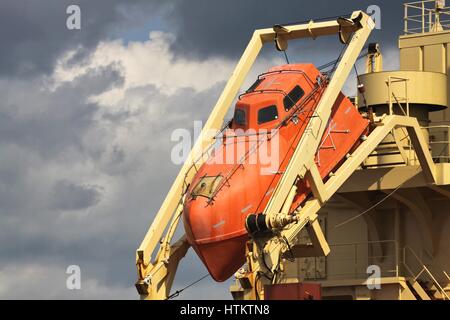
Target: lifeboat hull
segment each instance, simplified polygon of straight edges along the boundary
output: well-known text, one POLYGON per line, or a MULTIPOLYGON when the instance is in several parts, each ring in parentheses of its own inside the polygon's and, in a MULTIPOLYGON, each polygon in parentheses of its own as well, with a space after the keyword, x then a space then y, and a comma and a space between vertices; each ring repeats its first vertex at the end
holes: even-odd
MULTIPOLYGON (((314 80, 311 85, 298 75, 289 75, 305 89, 305 95, 310 95, 296 121, 280 127, 275 133, 278 139, 261 139, 262 134, 239 136, 231 132, 209 160, 200 167, 187 192, 183 213, 183 219, 187 238, 215 281, 225 281, 235 273, 245 262, 245 245, 249 238, 245 226, 245 221, 248 215, 263 212, 284 170, 288 164, 314 112, 323 90, 313 91, 314 80), (248 150, 255 149, 255 142, 258 149, 263 147, 271 151, 271 156, 276 156, 278 161, 275 167, 258 158, 255 163, 244 157, 246 161, 242 162, 242 157, 237 156, 239 146, 246 145, 248 150), (232 158, 232 152, 235 160, 230 163, 224 159, 232 158), (258 144, 260 140, 264 140, 263 144, 258 144), (275 140, 277 144, 274 149, 275 140)), ((368 121, 362 118, 355 106, 341 93, 332 108, 332 114, 316 156, 316 162, 323 180, 345 160, 346 155, 359 145, 360 136, 367 133, 368 121)), ((308 182, 300 181, 298 185, 298 190, 291 209, 291 213, 312 194, 308 182)), ((311 65, 301 65, 297 66, 311 75, 310 79, 316 79, 320 73, 311 65)), ((243 102, 256 106, 264 96, 251 96, 243 102)), ((283 83, 292 79, 286 78, 283 83)), ((284 69, 278 66, 276 70, 284 69)), ((290 64, 287 68, 293 68, 290 64)))

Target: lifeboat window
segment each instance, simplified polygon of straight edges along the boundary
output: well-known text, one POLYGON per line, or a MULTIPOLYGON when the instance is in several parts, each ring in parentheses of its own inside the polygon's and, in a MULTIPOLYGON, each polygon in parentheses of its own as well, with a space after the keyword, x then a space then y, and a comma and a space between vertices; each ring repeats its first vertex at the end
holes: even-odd
POLYGON ((202 196, 204 197, 211 198, 221 182, 223 177, 219 175, 220 176, 206 176, 202 177, 195 187, 193 189, 191 193, 192 197, 194 198, 198 196, 202 196))
POLYGON ((263 108, 258 111, 258 124, 262 124, 265 123, 278 119, 278 111, 276 106, 274 105, 271 106, 263 108))
POLYGON ((299 100, 303 97, 305 93, 303 89, 299 86, 297 85, 290 93, 286 95, 283 101, 284 103, 285 110, 288 111, 294 106, 296 105, 299 100))
POLYGON ((244 110, 240 109, 236 109, 234 115, 233 119, 235 124, 241 126, 245 126, 246 124, 246 114, 244 110))

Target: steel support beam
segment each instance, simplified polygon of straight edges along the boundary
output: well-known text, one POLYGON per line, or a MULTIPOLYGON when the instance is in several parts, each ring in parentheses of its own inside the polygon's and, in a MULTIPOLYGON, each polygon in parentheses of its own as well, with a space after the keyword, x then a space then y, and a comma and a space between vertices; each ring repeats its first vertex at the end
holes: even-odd
MULTIPOLYGON (((377 147, 394 128, 399 127, 403 127, 407 128, 408 132, 413 132, 420 138, 421 133, 417 119, 408 117, 398 116, 386 116, 368 137, 344 163, 339 168, 328 181, 324 184, 324 188, 328 196, 333 196, 351 175, 359 168, 362 163, 377 147)), ((323 204, 319 199, 315 198, 306 202, 304 206, 297 214, 297 222, 289 226, 280 232, 280 237, 287 240, 290 245, 295 245, 295 240, 302 229, 309 223, 313 222, 317 219, 317 215, 323 204)), ((264 258, 260 257, 257 261, 264 259, 265 263, 270 265, 274 265, 281 255, 287 250, 285 244, 276 239, 272 239, 266 242, 263 250, 264 258)), ((435 170, 434 163, 427 161, 432 158, 427 147, 421 143, 419 138, 412 142, 417 153, 422 155, 421 167, 423 171, 428 171, 431 178, 434 178, 435 170)), ((253 263, 252 268, 252 273, 261 270, 261 264, 257 263, 253 263)))

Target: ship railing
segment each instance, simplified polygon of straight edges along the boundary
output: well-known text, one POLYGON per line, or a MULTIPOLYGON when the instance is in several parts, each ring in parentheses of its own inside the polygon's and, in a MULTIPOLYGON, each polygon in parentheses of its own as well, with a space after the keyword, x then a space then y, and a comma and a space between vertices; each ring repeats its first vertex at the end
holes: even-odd
POLYGON ((307 263, 311 266, 308 272, 304 276, 305 280, 315 281, 334 280, 359 280, 372 278, 377 275, 372 274, 374 267, 378 267, 380 272, 377 276, 381 278, 386 277, 404 277, 413 281, 430 282, 439 293, 442 299, 449 299, 446 290, 442 284, 450 284, 450 275, 434 260, 432 266, 425 264, 419 256, 415 253, 411 247, 407 246, 400 248, 397 241, 393 240, 382 240, 380 241, 357 242, 351 243, 340 243, 330 244, 330 253, 327 257, 303 258, 308 259, 307 263), (435 273, 440 275, 439 279, 433 274, 431 270, 435 273))
MULTIPOLYGON (((428 126, 421 126, 421 129, 428 131, 428 144, 434 163, 450 163, 450 126, 449 121, 440 121, 438 122, 432 122, 432 124, 428 126)), ((404 128, 400 128, 400 130, 403 134, 404 138, 401 139, 402 144, 407 156, 407 165, 413 165, 417 164, 418 160, 413 147, 409 136, 404 128)), ((401 113, 406 115, 408 110, 404 108, 400 108, 399 104, 393 104, 393 111, 397 105, 401 111, 401 113)), ((377 164, 376 167, 390 166, 393 164, 377 164)), ((393 145, 396 142, 392 142, 393 145)))
POLYGON ((217 146, 217 138, 223 134, 225 130, 229 127, 231 120, 229 120, 212 138, 210 144, 205 147, 195 158, 195 155, 189 167, 187 170, 184 177, 181 198, 184 202, 184 197, 189 187, 188 178, 191 174, 192 171, 195 171, 195 175, 197 173, 201 165, 209 159, 210 159, 214 151, 217 146))
MULTIPOLYGON (((420 280, 422 281, 431 281, 432 284, 435 290, 439 292, 441 299, 446 300, 450 300, 450 298, 445 290, 440 283, 433 274, 428 267, 419 257, 409 246, 405 246, 402 250, 402 264, 404 265, 404 269, 407 271, 414 281, 420 280), (414 263, 415 267, 414 270, 411 263, 414 263)), ((442 273, 443 279, 446 279, 447 282, 450 281, 448 274, 445 270, 440 270, 442 273)), ((434 268, 436 270, 436 264, 434 268)))
POLYGON ((409 79, 400 77, 389 76, 386 82, 388 89, 389 114, 392 115, 394 114, 394 106, 397 105, 403 114, 405 116, 409 116, 410 112, 409 104, 408 91, 408 85, 409 79), (404 84, 404 89, 405 95, 404 97, 400 97, 396 95, 393 89, 393 85, 397 83, 404 84), (405 103, 405 108, 402 104, 402 102, 405 103))
POLYGON ((445 6, 445 1, 428 0, 426 1, 419 1, 407 3, 404 4, 404 32, 406 35, 411 34, 442 31, 450 29, 450 7, 445 6))
POLYGON ((450 125, 448 121, 442 121, 440 122, 434 122, 430 125, 421 127, 423 129, 427 130, 429 135, 429 143, 434 161, 440 163, 446 163, 450 162, 450 152, 449 148, 450 144, 449 135, 450 129, 450 125))
POLYGON ((304 277, 308 280, 337 280, 360 279, 367 279, 370 275, 370 266, 378 267, 380 272, 379 277, 399 277, 401 272, 399 268, 400 264, 400 257, 397 242, 394 240, 385 240, 383 241, 375 241, 348 243, 338 243, 330 244, 330 254, 325 259, 325 265, 319 261, 324 257, 308 258, 307 259, 315 259, 307 262, 313 264, 309 271, 304 277))

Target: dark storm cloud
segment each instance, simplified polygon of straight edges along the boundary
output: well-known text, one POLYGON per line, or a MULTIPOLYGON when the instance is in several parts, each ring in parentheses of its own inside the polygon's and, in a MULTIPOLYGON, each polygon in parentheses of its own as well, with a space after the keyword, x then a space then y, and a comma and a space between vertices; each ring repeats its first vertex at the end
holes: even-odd
POLYGON ((68 145, 81 148, 80 140, 84 131, 92 125, 93 117, 97 110, 97 105, 84 101, 87 97, 98 94, 114 86, 120 85, 123 80, 115 65, 91 70, 86 74, 62 85, 52 92, 40 89, 43 84, 41 80, 32 80, 30 84, 21 81, 8 83, 0 81, 0 94, 3 98, 0 102, 0 143, 15 143, 26 146, 37 151, 42 156, 50 158, 58 154, 68 145))
POLYGON ((90 207, 95 206, 100 201, 101 197, 101 188, 96 186, 88 185, 81 185, 75 184, 69 181, 62 180, 55 183, 53 195, 53 202, 55 209, 60 210, 79 210, 86 209, 90 207))
POLYGON ((269 27, 273 25, 308 20, 314 18, 322 18, 347 14, 355 10, 367 10, 369 5, 378 5, 381 9, 381 23, 382 31, 374 30, 372 37, 372 41, 381 41, 388 46, 394 44, 402 29, 403 17, 403 5, 405 1, 397 0, 381 1, 377 0, 344 0, 340 1, 318 0, 311 1, 307 0, 298 1, 286 0, 274 1, 270 0, 240 0, 218 1, 191 0, 180 2, 174 9, 171 15, 171 21, 176 29, 177 41, 174 45, 175 49, 182 54, 188 54, 202 58, 212 55, 236 57, 240 55, 255 29, 269 27))
POLYGON ((151 20, 160 8, 159 1, 153 1, 137 0, 129 2, 117 0, 75 0, 42 0, 38 1, 28 0, 2 0, 0 4, 0 39, 3 47, 0 53, 0 76, 20 75, 21 76, 32 75, 39 72, 50 72, 56 59, 64 52, 69 49, 73 49, 81 46, 82 48, 72 62, 77 63, 89 53, 90 49, 96 46, 99 41, 114 37, 118 37, 122 31, 134 26, 138 26, 147 20, 151 20), (81 30, 67 30, 66 25, 66 8, 72 4, 80 5, 81 11, 81 30))
POLYGON ((369 5, 378 5, 382 11, 382 28, 390 32, 375 31, 371 39, 393 45, 402 27, 403 1, 399 0, 382 1, 378 0, 357 0, 329 1, 325 0, 307 1, 232 0, 228 1, 180 0, 167 1, 139 0, 130 1, 116 0, 80 0, 76 1, 66 0, 55 1, 49 0, 36 1, 26 0, 3 0, 0 5, 0 38, 2 42, 2 49, 0 53, 0 75, 26 75, 50 71, 56 59, 66 50, 82 47, 69 63, 79 64, 101 40, 119 37, 132 28, 139 28, 152 21, 158 21, 159 27, 164 28, 176 35, 177 41, 173 46, 180 55, 190 55, 199 58, 214 55, 236 57, 241 53, 255 28, 267 27, 277 23, 295 22, 317 17, 326 17, 345 14, 357 9, 366 10, 369 5), (82 27, 80 31, 71 31, 66 28, 66 7, 71 4, 77 4, 81 7, 82 27))

